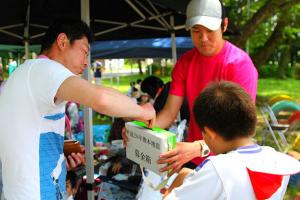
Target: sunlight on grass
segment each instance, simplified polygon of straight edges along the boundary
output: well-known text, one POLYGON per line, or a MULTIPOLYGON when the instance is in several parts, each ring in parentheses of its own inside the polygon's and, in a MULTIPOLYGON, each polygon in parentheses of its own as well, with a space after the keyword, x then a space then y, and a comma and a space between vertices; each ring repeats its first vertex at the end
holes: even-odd
MULTIPOLYGON (((264 97, 268 99, 280 94, 284 94, 288 95, 292 97, 297 101, 300 102, 300 80, 288 79, 284 80, 272 79, 259 79, 258 84, 257 96, 260 97, 264 97)), ((111 84, 110 79, 103 79, 102 81, 103 85, 111 87, 111 86, 119 90, 124 93, 129 89, 129 85, 130 81, 135 81, 140 78, 140 79, 144 79, 149 75, 142 74, 144 75, 136 75, 126 76, 120 77, 120 82, 117 86, 117 82, 114 78, 113 83, 114 84, 111 84)), ((161 77, 165 83, 171 80, 171 76, 164 76, 166 77, 161 77)))
POLYGON ((280 94, 284 94, 288 95, 292 97, 297 101, 299 102, 300 100, 300 80, 288 79, 284 80, 272 79, 260 79, 258 83, 258 90, 257 95, 259 96, 263 96, 267 98, 270 98, 280 94))
MULTIPOLYGON (((137 79, 142 79, 142 80, 148 76, 148 75, 143 74, 141 75, 137 75, 123 76, 119 77, 119 86, 116 79, 114 78, 112 82, 111 81, 110 79, 103 79, 102 82, 103 85, 108 87, 112 87, 122 92, 122 93, 126 93, 127 91, 130 87, 130 85, 129 85, 131 81, 137 81, 137 79)), ((160 77, 165 83, 171 79, 169 76, 165 76, 167 77, 160 77)))

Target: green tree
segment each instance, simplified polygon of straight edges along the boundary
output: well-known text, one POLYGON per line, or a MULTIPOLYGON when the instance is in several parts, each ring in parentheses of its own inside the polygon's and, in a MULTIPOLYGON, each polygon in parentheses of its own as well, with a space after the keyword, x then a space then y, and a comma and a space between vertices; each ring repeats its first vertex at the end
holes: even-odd
POLYGON ((300 14, 300 0, 250 0, 251 6, 249 9, 247 0, 225 0, 225 5, 230 7, 229 19, 239 27, 240 35, 230 37, 231 41, 242 48, 246 48, 247 41, 249 42, 249 52, 255 64, 258 69, 264 66, 271 59, 277 63, 279 63, 278 70, 278 77, 283 78, 286 76, 286 69, 289 65, 291 56, 291 46, 298 40, 299 42, 300 14))

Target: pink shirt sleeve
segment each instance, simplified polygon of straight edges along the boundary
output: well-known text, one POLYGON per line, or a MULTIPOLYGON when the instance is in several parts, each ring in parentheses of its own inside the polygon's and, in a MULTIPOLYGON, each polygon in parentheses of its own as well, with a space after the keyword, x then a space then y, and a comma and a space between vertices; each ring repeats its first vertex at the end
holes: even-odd
POLYGON ((229 75, 231 81, 240 84, 250 95, 254 101, 255 103, 256 98, 257 88, 258 74, 256 69, 249 56, 247 54, 243 59, 239 59, 239 61, 230 65, 229 75))

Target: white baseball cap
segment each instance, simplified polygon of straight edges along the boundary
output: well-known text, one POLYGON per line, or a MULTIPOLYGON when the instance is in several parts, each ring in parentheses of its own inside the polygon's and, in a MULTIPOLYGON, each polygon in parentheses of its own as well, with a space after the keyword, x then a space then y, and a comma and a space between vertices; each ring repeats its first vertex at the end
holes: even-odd
POLYGON ((201 25, 213 31, 214 31, 221 27, 223 6, 219 0, 191 0, 188 5, 187 8, 186 13, 187 17, 186 22, 186 29, 188 30, 195 25, 201 25))

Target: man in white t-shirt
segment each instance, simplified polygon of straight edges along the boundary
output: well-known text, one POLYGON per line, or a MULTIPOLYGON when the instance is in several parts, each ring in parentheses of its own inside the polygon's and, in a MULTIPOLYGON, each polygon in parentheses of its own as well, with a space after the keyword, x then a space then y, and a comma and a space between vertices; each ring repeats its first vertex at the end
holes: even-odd
POLYGON ((66 160, 63 153, 65 118, 65 107, 66 101, 72 101, 92 108, 98 112, 117 117, 127 117, 138 118, 142 120, 152 120, 156 113, 150 104, 142 106, 137 105, 129 98, 114 89, 101 86, 96 86, 77 76, 83 72, 88 65, 89 44, 92 40, 92 34, 88 26, 80 20, 70 19, 58 19, 50 26, 46 34, 42 45, 41 56, 37 59, 27 60, 10 76, 1 93, 0 100, 0 159, 2 163, 2 173, 4 198, 10 200, 23 200, 40 199, 46 200, 55 199, 64 199, 66 195, 65 179, 66 175, 66 163, 68 168, 73 167, 83 162, 83 155, 79 153, 70 155, 66 160))
POLYGON ((234 200, 239 199, 247 200, 266 199, 278 200, 283 199, 287 186, 290 175, 295 174, 300 172, 300 162, 293 158, 285 154, 276 151, 270 147, 261 147, 253 142, 252 137, 255 133, 256 121, 256 111, 254 103, 242 87, 232 82, 220 81, 209 85, 196 99, 193 107, 193 111, 197 124, 202 131, 204 141, 199 142, 203 150, 208 148, 217 155, 215 156, 210 156, 194 170, 183 168, 167 192, 165 200, 190 199, 198 199, 213 200, 230 199, 234 200))

